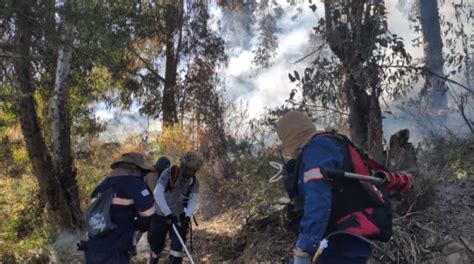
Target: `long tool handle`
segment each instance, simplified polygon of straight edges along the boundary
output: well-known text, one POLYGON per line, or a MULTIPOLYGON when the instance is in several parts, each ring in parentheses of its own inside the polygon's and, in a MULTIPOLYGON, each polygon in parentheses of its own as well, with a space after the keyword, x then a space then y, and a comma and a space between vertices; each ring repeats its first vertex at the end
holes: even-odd
POLYGON ((191 264, 195 264, 192 257, 185 244, 179 233, 178 229, 176 228, 175 224, 172 223, 172 227, 177 237, 184 249, 191 263, 191 264))
POLYGON ((383 183, 384 181, 385 180, 377 177, 371 176, 369 176, 358 174, 346 172, 344 172, 344 177, 349 178, 362 180, 366 180, 378 183, 383 183))
POLYGON ((362 180, 366 180, 378 183, 382 183, 386 180, 381 178, 372 176, 363 175, 354 173, 346 172, 345 172, 341 170, 333 169, 323 168, 322 167, 321 172, 325 177, 334 178, 348 178, 362 180))

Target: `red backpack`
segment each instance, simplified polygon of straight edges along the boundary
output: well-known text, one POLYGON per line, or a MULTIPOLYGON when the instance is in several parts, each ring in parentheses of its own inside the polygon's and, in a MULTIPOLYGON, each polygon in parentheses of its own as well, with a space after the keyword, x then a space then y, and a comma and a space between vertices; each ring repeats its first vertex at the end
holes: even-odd
MULTIPOLYGON (((392 207, 388 195, 382 187, 372 182, 361 180, 342 178, 331 178, 332 186, 332 208, 328 227, 326 232, 329 233, 336 231, 345 231, 357 234, 372 239, 382 241, 388 241, 392 235, 392 207)), ((371 175, 373 171, 383 169, 383 166, 371 159, 361 151, 344 135, 333 133, 319 134, 319 136, 325 136, 331 139, 340 146, 343 156, 343 171, 366 175, 371 175)))

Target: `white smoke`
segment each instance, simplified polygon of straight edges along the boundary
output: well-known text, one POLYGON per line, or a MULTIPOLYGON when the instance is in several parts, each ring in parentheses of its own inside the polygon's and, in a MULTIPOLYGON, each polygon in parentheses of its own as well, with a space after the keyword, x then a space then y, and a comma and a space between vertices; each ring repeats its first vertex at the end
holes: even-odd
POLYGON ((82 239, 84 239, 85 235, 78 231, 65 231, 58 235, 55 240, 50 246, 51 255, 50 258, 50 263, 65 263, 76 264, 85 263, 83 251, 78 251, 76 244, 82 239))
MULTIPOLYGON (((273 64, 268 68, 261 69, 252 63, 254 56, 253 52, 258 46, 259 27, 257 22, 260 18, 259 13, 255 12, 251 15, 226 12, 214 2, 210 3, 211 28, 220 34, 226 42, 226 52, 229 57, 228 67, 223 72, 226 97, 230 102, 247 102, 249 118, 255 118, 264 113, 266 108, 272 108, 283 104, 294 86, 288 79, 288 74, 295 70, 300 71, 309 65, 310 59, 294 65, 294 62, 303 57, 313 48, 310 39, 313 29, 323 14, 323 5, 318 1, 314 1, 318 9, 314 13, 309 7, 308 1, 296 1, 278 0, 273 7, 279 6, 283 11, 281 16, 277 16, 277 31, 278 47, 276 51, 276 55, 272 60, 273 64), (287 2, 296 2, 293 6, 287 2)), ((139 113, 138 107, 135 103, 129 111, 121 111, 115 108, 106 109, 100 103, 96 108, 96 115, 104 120, 112 121, 106 134, 115 138, 125 138, 123 134, 138 133, 144 133, 145 129, 154 130, 159 130, 161 126, 159 121, 150 119, 148 124, 148 117, 139 113)), ((403 38, 406 50, 412 55, 413 59, 419 59, 423 57, 423 47, 413 47, 412 40, 420 36, 410 28, 409 16, 413 14, 413 6, 414 0, 391 0, 385 1, 388 14, 388 24, 390 32, 403 38)), ((384 129, 386 137, 403 128, 417 128, 416 123, 410 122, 405 113, 397 112, 397 106, 408 98, 417 94, 418 88, 409 93, 407 98, 395 101, 387 100, 387 104, 394 115, 386 115, 384 122, 384 129)), ((440 13, 446 14, 448 19, 453 17, 453 10, 447 4, 440 7, 440 13)), ((466 32, 472 32, 472 25, 466 25, 466 32)), ((450 126, 455 127, 457 121, 451 120, 450 126)), ((421 87, 421 81, 416 87, 421 87)))
MULTIPOLYGON (((232 101, 247 101, 249 106, 249 114, 251 118, 259 116, 264 113, 265 108, 272 108, 283 104, 288 97, 292 86, 288 78, 288 73, 305 68, 303 64, 292 64, 296 61, 304 56, 308 48, 309 39, 313 29, 318 20, 318 16, 309 8, 307 4, 291 5, 284 1, 277 1, 277 5, 283 9, 283 15, 277 18, 277 29, 276 36, 278 40, 278 47, 276 51, 276 55, 271 61, 274 63, 268 68, 260 69, 252 63, 254 56, 253 51, 257 49, 258 44, 259 28, 254 26, 249 34, 242 34, 242 37, 247 37, 240 42, 246 45, 236 46, 228 45, 229 65, 225 74, 227 93, 228 99, 232 101)), ((220 17, 226 23, 234 23, 233 17, 220 17)), ((245 29, 233 29, 237 35, 245 29)), ((231 35, 224 31, 224 37, 231 35)))

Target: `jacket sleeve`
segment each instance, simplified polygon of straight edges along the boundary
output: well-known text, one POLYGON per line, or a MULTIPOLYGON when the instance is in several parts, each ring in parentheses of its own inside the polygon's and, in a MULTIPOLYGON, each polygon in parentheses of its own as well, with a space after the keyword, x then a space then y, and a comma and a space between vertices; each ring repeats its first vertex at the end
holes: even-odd
POLYGON ((154 196, 156 203, 161 211, 165 216, 171 214, 171 211, 168 204, 167 204, 165 196, 165 190, 167 185, 170 178, 171 171, 172 170, 168 169, 161 174, 159 179, 154 190, 154 196))
POLYGON ((185 213, 186 211, 186 216, 191 217, 192 217, 193 214, 197 205, 197 204, 199 197, 199 183, 196 178, 196 182, 193 186, 190 195, 187 207, 185 213))
POLYGON ((137 212, 137 217, 134 223, 137 229, 144 231, 148 230, 151 218, 155 213, 154 201, 150 193, 148 188, 142 180, 137 178, 127 183, 128 185, 127 193, 133 200, 133 206, 137 212))
POLYGON ((328 138, 319 136, 312 139, 305 147, 303 151, 303 161, 301 166, 299 178, 300 186, 303 190, 304 196, 304 215, 300 222, 300 231, 296 246, 307 253, 314 254, 326 230, 331 210, 331 202, 332 198, 331 189, 331 184, 323 178, 319 168, 323 167, 336 169, 341 167, 343 159, 341 152, 338 146, 328 138))

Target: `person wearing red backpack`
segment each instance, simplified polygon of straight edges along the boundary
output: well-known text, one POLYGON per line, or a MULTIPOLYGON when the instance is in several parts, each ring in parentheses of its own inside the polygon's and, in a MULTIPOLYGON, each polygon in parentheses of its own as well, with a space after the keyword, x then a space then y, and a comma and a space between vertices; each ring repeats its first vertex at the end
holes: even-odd
MULTIPOLYGON (((310 118, 299 111, 291 111, 283 116, 277 123, 277 133, 287 153, 294 159, 299 160, 297 167, 297 185, 298 195, 302 196, 304 212, 299 224, 299 235, 294 250, 294 264, 310 264, 313 256, 319 247, 320 242, 327 233, 329 227, 333 225, 331 217, 332 210, 337 212, 337 208, 333 208, 333 187, 330 181, 325 178, 321 172, 322 168, 344 170, 344 156, 340 146, 323 132, 316 130, 310 118)), ((329 246, 320 258, 318 263, 325 264, 359 264, 366 263, 368 258, 371 254, 371 247, 365 242, 350 236, 336 236, 329 241, 329 246)))
POLYGON ((167 233, 171 239, 171 244, 169 256, 170 263, 175 264, 181 264, 184 256, 182 245, 172 226, 173 225, 177 228, 181 237, 185 243, 188 228, 199 198, 199 182, 195 175, 202 165, 201 159, 194 152, 187 152, 181 157, 179 166, 175 165, 165 170, 160 176, 154 190, 154 195, 156 206, 156 214, 151 224, 148 237, 151 250, 149 264, 158 264, 159 256, 165 245, 167 233))

